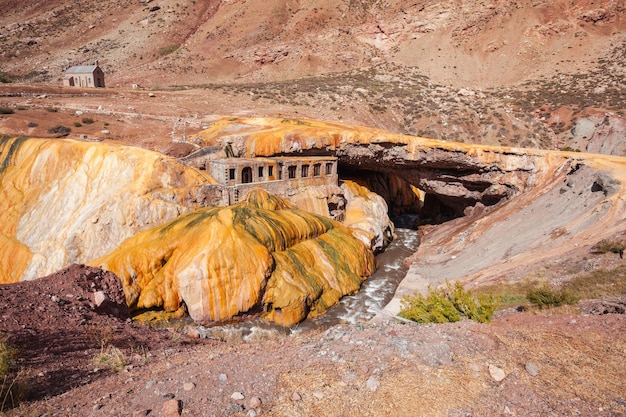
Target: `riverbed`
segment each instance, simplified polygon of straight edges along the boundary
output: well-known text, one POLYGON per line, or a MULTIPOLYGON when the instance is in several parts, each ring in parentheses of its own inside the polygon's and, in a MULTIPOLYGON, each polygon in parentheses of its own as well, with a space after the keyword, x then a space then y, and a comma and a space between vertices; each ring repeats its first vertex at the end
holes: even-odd
POLYGON ((277 333, 285 334, 296 333, 318 329, 325 329, 337 324, 364 324, 378 314, 393 297, 399 284, 405 277, 407 270, 403 265, 403 260, 414 253, 420 245, 417 230, 405 228, 396 228, 394 241, 390 243, 384 251, 376 255, 377 269, 362 285, 358 293, 343 297, 337 305, 332 307, 324 314, 318 317, 306 320, 290 328, 286 328, 257 319, 226 325, 207 328, 199 325, 198 329, 202 337, 211 337, 223 339, 241 339, 245 341, 249 341, 272 337, 277 333))

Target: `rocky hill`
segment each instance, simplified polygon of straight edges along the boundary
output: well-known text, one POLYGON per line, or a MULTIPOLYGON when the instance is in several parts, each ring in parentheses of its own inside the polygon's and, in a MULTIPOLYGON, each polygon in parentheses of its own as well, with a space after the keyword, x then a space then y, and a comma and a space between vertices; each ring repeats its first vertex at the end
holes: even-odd
POLYGON ((27 6, 9 2, 2 6, 3 72, 30 80, 37 73, 42 80, 57 81, 66 66, 101 61, 112 85, 134 82, 149 85, 190 85, 223 81, 279 81, 329 73, 336 73, 387 63, 416 68, 435 83, 474 88, 507 85, 553 75, 556 69, 567 74, 584 73, 597 68, 599 59, 619 58, 613 53, 623 40, 621 33, 625 27, 624 5, 616 1, 547 2, 526 0, 513 2, 494 0, 486 2, 464 1, 455 3, 418 1, 410 5, 396 0, 343 1, 339 2, 278 0, 268 2, 211 0, 180 2, 173 0, 151 1, 121 0, 103 3, 90 0, 71 3, 56 0, 28 2, 27 6))
MULTIPOLYGON (((89 0, 69 3, 60 0, 20 4, 10 2, 0 6, 2 65, 3 78, 17 82, 59 84, 65 67, 99 61, 107 76, 107 85, 124 88, 135 84, 151 88, 202 88, 208 96, 217 95, 219 101, 235 99, 250 114, 268 116, 295 112, 313 119, 340 120, 379 127, 396 132, 468 142, 624 154, 624 70, 626 13, 622 2, 612 0, 571 2, 566 1, 412 2, 372 0, 332 3, 322 0, 307 2, 280 0, 260 3, 253 1, 118 1, 102 3, 89 0)), ((211 99, 217 109, 224 107, 211 99)))

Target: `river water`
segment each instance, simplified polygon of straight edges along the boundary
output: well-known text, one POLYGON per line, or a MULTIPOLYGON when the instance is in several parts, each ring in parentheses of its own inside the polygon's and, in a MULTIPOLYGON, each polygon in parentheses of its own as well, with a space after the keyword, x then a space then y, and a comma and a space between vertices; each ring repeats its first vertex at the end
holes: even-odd
POLYGON ((247 341, 271 336, 276 333, 294 333, 317 329, 324 329, 337 324, 346 323, 353 324, 364 323, 372 318, 392 299, 397 287, 406 274, 407 270, 402 264, 404 259, 415 252, 419 244, 417 230, 402 228, 395 228, 395 240, 382 252, 375 256, 378 268, 362 285, 360 291, 356 294, 343 297, 338 305, 332 307, 323 315, 312 319, 308 319, 288 329, 257 319, 235 324, 205 328, 201 326, 198 329, 203 337, 214 337, 226 339, 241 339, 247 341))
POLYGON ((296 330, 303 330, 315 328, 323 328, 342 323, 354 324, 367 322, 372 318, 392 299, 397 287, 406 274, 407 270, 402 264, 404 259, 415 252, 419 244, 418 236, 416 230, 397 228, 395 232, 396 238, 385 250, 376 256, 378 268, 362 285, 360 291, 356 294, 343 297, 338 305, 332 307, 323 315, 312 319, 308 319, 298 325, 296 330))

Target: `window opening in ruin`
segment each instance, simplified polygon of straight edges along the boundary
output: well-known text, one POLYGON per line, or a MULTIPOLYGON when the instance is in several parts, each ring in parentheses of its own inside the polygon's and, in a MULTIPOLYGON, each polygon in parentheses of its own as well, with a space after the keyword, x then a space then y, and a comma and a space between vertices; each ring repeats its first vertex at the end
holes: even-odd
POLYGON ((303 165, 302 164, 301 171, 301 177, 308 177, 309 173, 309 165, 305 165, 307 164, 303 165))
POLYGON ((283 165, 281 162, 278 166, 278 179, 281 180, 283 179, 283 165))
POLYGON ((258 168, 258 176, 259 178, 263 178, 264 168, 265 167, 261 166, 259 167, 258 168))
POLYGON ((249 167, 244 167, 242 170, 242 180, 241 182, 245 184, 246 183, 251 183, 253 180, 252 169, 249 167))
POLYGON ((232 169, 229 169, 229 180, 235 180, 236 170, 234 168, 230 168, 232 169))
POLYGON ((332 174, 333 164, 331 163, 327 163, 325 169, 325 175, 330 175, 332 174))
POLYGON ((314 165, 313 174, 315 177, 320 176, 321 168, 321 164, 316 164, 314 165))
POLYGON ((295 178, 296 178, 296 166, 289 166, 288 169, 288 178, 292 179, 295 178))
POLYGON ((273 168, 275 167, 271 166, 268 166, 268 177, 272 177, 273 175, 273 168))

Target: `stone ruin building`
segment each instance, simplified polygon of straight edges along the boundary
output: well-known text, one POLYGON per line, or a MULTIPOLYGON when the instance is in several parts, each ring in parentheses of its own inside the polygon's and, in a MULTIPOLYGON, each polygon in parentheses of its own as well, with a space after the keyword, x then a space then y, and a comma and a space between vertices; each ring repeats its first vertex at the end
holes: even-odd
POLYGON ((202 194, 205 199, 204 204, 216 206, 226 206, 237 203, 251 190, 255 188, 261 188, 270 193, 293 201, 295 196, 306 187, 320 187, 326 190, 334 190, 338 187, 337 158, 328 156, 305 156, 301 157, 264 157, 244 158, 232 157, 219 159, 193 158, 184 158, 180 161, 208 173, 217 183, 204 185, 202 194))

